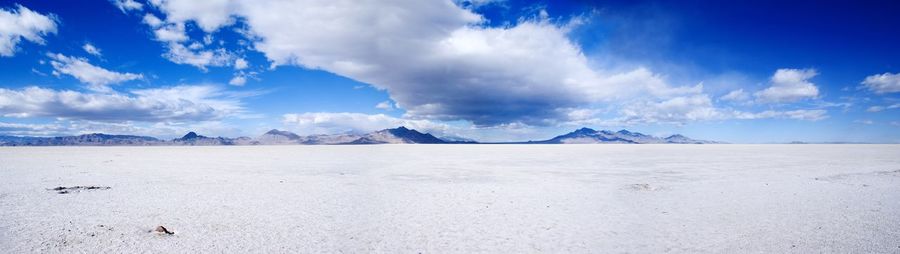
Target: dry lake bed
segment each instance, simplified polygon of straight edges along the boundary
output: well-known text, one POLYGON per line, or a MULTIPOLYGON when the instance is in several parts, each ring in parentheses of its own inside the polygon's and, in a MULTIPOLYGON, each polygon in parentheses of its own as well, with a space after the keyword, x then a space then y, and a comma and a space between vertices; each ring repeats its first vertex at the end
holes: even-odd
POLYGON ((900 253, 900 145, 364 145, 358 146, 122 147, 0 147, 0 249, 5 253, 139 252, 286 253, 613 253, 624 252, 651 253, 900 253), (154 231, 162 225, 173 235, 154 231))

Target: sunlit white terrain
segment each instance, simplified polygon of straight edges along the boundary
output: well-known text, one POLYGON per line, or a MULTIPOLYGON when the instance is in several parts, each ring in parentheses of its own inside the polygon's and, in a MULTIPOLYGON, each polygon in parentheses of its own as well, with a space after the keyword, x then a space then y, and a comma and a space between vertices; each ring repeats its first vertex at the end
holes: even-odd
POLYGON ((895 253, 900 252, 900 146, 894 145, 363 145, 349 146, 132 147, 0 147, 0 249, 5 253, 107 252, 120 253, 267 252, 328 253, 514 253, 707 252, 730 253, 895 253), (175 234, 153 232, 157 226, 164 226, 175 234))

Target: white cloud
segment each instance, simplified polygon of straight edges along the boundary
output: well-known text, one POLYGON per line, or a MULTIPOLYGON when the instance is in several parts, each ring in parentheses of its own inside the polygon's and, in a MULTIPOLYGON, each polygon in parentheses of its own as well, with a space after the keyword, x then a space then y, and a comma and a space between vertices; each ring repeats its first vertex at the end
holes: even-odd
MULTIPOLYGON (((252 49, 262 52, 275 66, 292 65, 328 71, 366 83, 388 92, 398 108, 403 108, 411 117, 438 120, 468 120, 480 125, 494 125, 518 122, 532 124, 542 124, 566 118, 565 109, 639 96, 655 96, 661 99, 692 93, 702 87, 678 87, 667 84, 664 77, 643 68, 620 71, 593 69, 579 47, 567 37, 572 24, 556 24, 548 20, 545 15, 509 26, 496 28, 482 27, 483 17, 450 1, 428 1, 406 0, 382 2, 335 1, 225 1, 153 0, 152 4, 158 7, 166 17, 164 23, 179 26, 192 21, 208 34, 239 21, 245 23, 239 27, 253 44, 252 49)), ((175 43, 169 43, 170 51, 186 51, 175 43)), ((211 61, 193 61, 195 66, 204 66, 211 61)), ((226 51, 221 56, 231 56, 226 51)))
POLYGON ((143 4, 140 3, 133 0, 110 0, 112 4, 113 4, 120 10, 124 13, 128 13, 126 12, 134 10, 136 11, 144 9, 143 8, 143 4))
POLYGON ((882 106, 872 106, 866 109, 867 112, 879 112, 884 110, 885 108, 882 106))
POLYGON ((808 80, 819 74, 813 69, 778 69, 771 78, 771 86, 754 94, 758 101, 765 103, 784 103, 795 102, 804 99, 817 97, 819 93, 817 86, 808 80))
POLYGON ((112 91, 107 85, 115 84, 127 81, 141 79, 143 78, 142 74, 124 73, 115 72, 99 67, 90 64, 86 59, 66 56, 61 54, 57 54, 47 53, 51 59, 50 63, 54 69, 54 74, 66 74, 72 76, 82 82, 88 84, 89 89, 100 92, 108 92, 112 91))
POLYGON ((101 50, 90 43, 85 43, 82 47, 83 50, 89 54, 99 57, 102 56, 101 50))
POLYGON ((66 129, 62 126, 56 123, 46 124, 32 124, 14 123, 0 122, 0 135, 16 135, 21 136, 25 135, 30 136, 47 136, 57 134, 62 132, 66 129))
POLYGON ((163 21, 159 19, 159 18, 152 14, 149 13, 144 16, 142 20, 143 22, 144 23, 148 25, 152 28, 156 28, 160 27, 163 23, 163 21))
POLYGON ((17 45, 22 39, 39 44, 44 44, 44 40, 43 36, 50 34, 55 34, 57 30, 57 23, 56 19, 52 14, 46 15, 40 14, 20 5, 16 5, 16 9, 10 9, 0 8, 0 56, 5 57, 10 57, 15 54, 17 45))
POLYGON ((377 104, 376 104, 375 108, 389 111, 394 109, 393 103, 390 101, 384 101, 377 104))
POLYGON ((213 43, 213 36, 210 34, 208 34, 203 37, 203 42, 205 45, 209 45, 213 43))
POLYGON ((37 75, 42 76, 48 76, 47 74, 38 70, 34 68, 31 68, 31 72, 37 75))
POLYGON ((239 70, 246 69, 248 66, 248 62, 242 58, 239 58, 235 60, 234 64, 234 68, 235 70, 239 70))
POLYGON ((854 123, 857 123, 867 125, 871 125, 875 123, 874 121, 866 119, 858 119, 860 120, 855 120, 854 123))
POLYGON ((720 99, 725 101, 742 102, 749 100, 749 94, 743 91, 745 90, 742 89, 738 89, 732 91, 725 95, 720 97, 720 99))
MULTIPOLYGON (((231 65, 234 60, 236 65, 238 62, 232 54, 221 48, 213 50, 204 49, 204 44, 196 42, 191 42, 186 30, 184 22, 174 22, 164 21, 152 14, 146 14, 142 21, 154 30, 154 35, 156 40, 163 43, 168 50, 162 55, 167 59, 178 64, 186 64, 194 66, 206 72, 208 66, 226 66, 231 65)), ((246 61, 243 63, 246 68, 246 61)))
POLYGON ((233 77, 229 82, 230 85, 238 86, 242 86, 245 85, 246 81, 246 77, 245 77, 242 75, 237 75, 233 77))
POLYGON ((866 86, 869 90, 878 94, 893 93, 900 92, 900 73, 885 73, 873 75, 866 77, 862 84, 866 86))
POLYGON ((647 102, 628 105, 620 111, 622 116, 618 121, 624 124, 645 123, 657 123, 680 124, 687 122, 696 121, 715 120, 729 118, 726 114, 714 107, 711 100, 707 95, 701 94, 678 97, 659 102, 647 102))
POLYGON ((213 32, 223 26, 231 24, 234 20, 231 15, 236 1, 224 0, 206 0, 202 1, 184 0, 151 0, 151 3, 159 8, 162 12, 166 13, 166 21, 170 23, 184 23, 190 21, 194 21, 204 31, 208 33, 213 32))
POLYGON ((229 65, 234 57, 228 52, 223 49, 213 50, 196 50, 190 49, 179 43, 172 42, 168 44, 169 51, 162 56, 175 63, 191 65, 206 71, 208 66, 225 66, 229 65))
MULTIPOLYGON (((169 24, 167 25, 159 26, 154 32, 157 40, 163 42, 167 42, 171 43, 182 42, 188 40, 188 38, 185 32, 185 28, 183 24, 169 24)), ((151 20, 147 22, 155 22, 151 20)))
POLYGON ((734 115, 736 119, 745 119, 750 120, 754 119, 775 118, 784 118, 800 120, 812 121, 816 121, 823 120, 828 118, 827 111, 819 109, 813 110, 802 110, 779 111, 769 110, 757 113, 738 112, 734 115))
POLYGON ((445 124, 426 120, 414 120, 398 118, 382 114, 345 113, 315 112, 316 113, 284 114, 282 120, 283 124, 299 134, 331 134, 352 132, 353 133, 363 133, 402 126, 426 132, 433 132, 436 134, 444 133, 449 127, 445 124))
POLYGON ((500 4, 506 2, 506 0, 454 0, 458 5, 470 8, 478 8, 494 4, 500 4))
POLYGON ((204 49, 204 45, 211 45, 212 36, 208 34, 203 37, 204 44, 192 42, 185 29, 188 21, 195 22, 203 31, 210 33, 225 25, 231 24, 233 20, 227 13, 231 4, 229 0, 191 1, 152 0, 151 3, 166 14, 164 20, 148 13, 144 17, 143 22, 151 27, 157 40, 163 43, 168 50, 162 56, 175 63, 192 65, 204 71, 210 66, 220 67, 232 65, 236 61, 234 56, 223 48, 215 49, 204 49), (195 19, 186 18, 191 17, 195 19))
POLYGON ((900 108, 900 103, 895 104, 884 106, 872 106, 866 109, 868 110, 865 111, 870 112, 878 112, 882 111, 886 109, 893 109, 900 108))
POLYGON ((7 117, 45 117, 99 121, 143 121, 147 122, 166 121, 194 121, 213 120, 241 114, 244 110, 239 100, 215 86, 202 85, 200 86, 179 86, 164 88, 133 90, 129 94, 111 93, 84 93, 66 90, 58 90, 36 87, 29 87, 17 90, 13 89, 0 88, 0 115, 7 117))

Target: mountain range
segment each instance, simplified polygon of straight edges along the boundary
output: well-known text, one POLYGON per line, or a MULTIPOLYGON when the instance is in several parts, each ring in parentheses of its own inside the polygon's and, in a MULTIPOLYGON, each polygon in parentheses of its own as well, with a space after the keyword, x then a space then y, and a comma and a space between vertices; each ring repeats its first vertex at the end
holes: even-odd
POLYGON ((672 135, 664 138, 657 137, 636 132, 631 132, 624 129, 616 132, 605 130, 598 131, 590 128, 582 128, 572 132, 552 138, 552 139, 540 141, 530 141, 524 143, 537 144, 599 144, 603 143, 622 144, 713 144, 721 142, 692 139, 679 134, 672 135))
MULTIPOLYGON (((209 137, 190 132, 180 138, 165 140, 144 136, 122 135, 112 135, 96 133, 75 136, 47 137, 0 136, 0 146, 161 146, 165 145, 184 146, 253 145, 349 145, 372 144, 476 144, 480 142, 460 137, 446 137, 440 138, 428 133, 424 133, 401 126, 397 128, 386 129, 364 134, 322 134, 303 136, 287 131, 273 129, 256 138, 244 137, 233 138, 221 137, 209 137)), ((505 144, 603 144, 607 143, 616 144, 711 144, 720 142, 691 139, 678 134, 663 138, 625 130, 615 132, 604 130, 599 131, 588 128, 583 128, 547 140, 522 142, 505 142, 505 144)))

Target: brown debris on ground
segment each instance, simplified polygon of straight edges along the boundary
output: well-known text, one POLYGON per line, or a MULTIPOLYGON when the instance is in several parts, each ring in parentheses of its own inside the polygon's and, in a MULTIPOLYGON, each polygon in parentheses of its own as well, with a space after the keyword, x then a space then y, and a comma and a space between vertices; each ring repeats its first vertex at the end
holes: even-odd
POLYGON ((160 233, 162 233, 170 235, 175 234, 174 232, 170 231, 166 228, 165 227, 160 225, 159 227, 158 225, 154 231, 160 233))
POLYGON ((83 190, 107 190, 111 188, 112 187, 104 186, 80 186, 64 187, 60 186, 55 188, 47 189, 48 190, 53 191, 57 191, 58 194, 67 194, 73 192, 79 192, 83 190))

